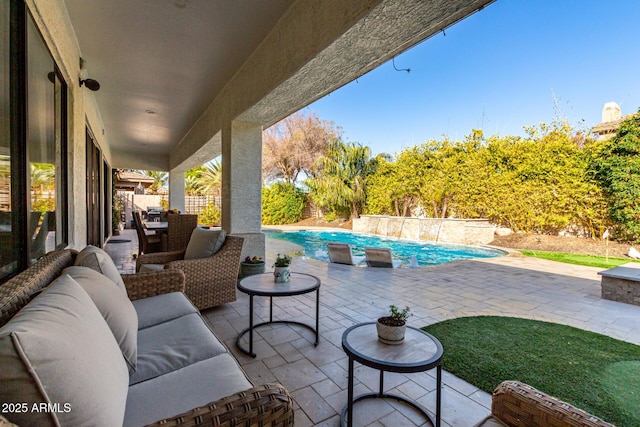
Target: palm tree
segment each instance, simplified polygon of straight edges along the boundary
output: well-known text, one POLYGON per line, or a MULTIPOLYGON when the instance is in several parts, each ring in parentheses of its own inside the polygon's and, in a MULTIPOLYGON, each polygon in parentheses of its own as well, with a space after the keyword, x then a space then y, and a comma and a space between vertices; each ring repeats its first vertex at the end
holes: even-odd
POLYGON ((199 187, 204 192, 216 196, 220 196, 221 192, 222 178, 222 167, 219 160, 213 160, 205 164, 201 174, 197 182, 199 187))
POLYGON ((366 199, 365 187, 366 179, 374 171, 370 148, 357 143, 346 144, 341 141, 336 141, 330 145, 326 155, 318 159, 316 167, 316 178, 307 181, 315 201, 321 206, 327 207, 335 212, 349 212, 352 218, 358 218, 366 199))
POLYGON ((146 170, 148 171, 138 171, 142 174, 150 177, 154 179, 153 184, 149 188, 153 193, 157 194, 162 187, 166 186, 168 179, 168 173, 160 171, 152 171, 146 170))

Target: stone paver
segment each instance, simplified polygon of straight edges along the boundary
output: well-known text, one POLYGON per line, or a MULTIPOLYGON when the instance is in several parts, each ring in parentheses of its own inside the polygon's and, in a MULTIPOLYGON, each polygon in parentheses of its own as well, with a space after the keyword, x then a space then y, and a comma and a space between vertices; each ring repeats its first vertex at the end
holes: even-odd
MULTIPOLYGON (((415 269, 372 269, 329 264, 302 257, 294 258, 292 269, 315 275, 321 279, 320 344, 314 348, 312 333, 303 328, 281 324, 261 327, 255 337, 254 348, 259 357, 254 359, 238 352, 235 345, 237 333, 248 326, 248 296, 239 292, 237 302, 204 311, 214 330, 230 349, 255 383, 277 380, 287 387, 296 401, 296 426, 338 426, 340 409, 346 403, 347 359, 341 347, 342 331, 356 323, 374 320, 386 313, 388 305, 411 306, 414 314, 408 323, 418 327, 461 316, 486 315, 514 316, 565 324, 640 344, 640 307, 601 299, 599 269, 565 264, 525 257, 508 257, 451 263, 436 267, 415 269)), ((490 412, 490 395, 446 372, 443 381, 443 426, 472 426, 490 412)), ((355 424, 376 426, 421 425, 425 422, 412 410, 394 402, 370 400, 357 404, 355 424)), ((411 374, 386 374, 385 381, 392 391, 420 402, 432 413, 435 409, 435 372, 411 374)), ((274 299, 274 317, 281 319, 295 319, 313 324, 314 294, 274 299)), ((120 238, 132 239, 131 248, 125 243, 107 245, 107 249, 123 272, 132 269, 131 253, 137 250, 137 237, 126 230, 120 238)), ((357 395, 377 389, 377 372, 356 364, 355 386, 357 395)), ((277 252, 286 253, 296 248, 286 242, 267 240, 267 265, 277 252)), ((268 317, 267 300, 256 297, 256 316, 268 317)))

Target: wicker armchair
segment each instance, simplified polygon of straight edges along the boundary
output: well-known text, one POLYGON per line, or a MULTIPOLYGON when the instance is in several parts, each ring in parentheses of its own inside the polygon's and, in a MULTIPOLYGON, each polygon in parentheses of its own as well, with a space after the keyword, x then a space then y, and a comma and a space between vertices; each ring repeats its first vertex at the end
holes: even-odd
POLYGON ((140 271, 141 265, 148 264, 164 265, 164 269, 181 269, 185 275, 185 293, 194 304, 200 310, 235 301, 237 280, 240 266, 242 248, 244 239, 241 237, 228 235, 221 249, 211 257, 207 258, 184 260, 185 250, 169 252, 145 254, 138 257, 136 261, 136 271, 140 271))
POLYGON ((504 381, 494 390, 492 398, 492 414, 475 427, 505 425, 512 427, 616 427, 599 418, 521 382, 513 381, 504 381), (495 420, 500 420, 501 425, 495 420))
POLYGON ((161 235, 162 247, 162 252, 168 252, 184 250, 188 245, 192 232, 197 225, 198 219, 198 215, 180 214, 167 214, 167 232, 161 235))

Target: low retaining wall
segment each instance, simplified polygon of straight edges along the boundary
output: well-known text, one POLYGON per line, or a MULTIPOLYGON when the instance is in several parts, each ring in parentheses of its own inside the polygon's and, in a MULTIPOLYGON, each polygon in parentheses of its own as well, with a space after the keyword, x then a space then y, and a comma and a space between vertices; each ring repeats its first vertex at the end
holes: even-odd
POLYGON ((363 215, 359 218, 353 220, 353 231, 384 236, 426 241, 478 245, 488 244, 494 240, 495 226, 486 219, 444 219, 363 215))

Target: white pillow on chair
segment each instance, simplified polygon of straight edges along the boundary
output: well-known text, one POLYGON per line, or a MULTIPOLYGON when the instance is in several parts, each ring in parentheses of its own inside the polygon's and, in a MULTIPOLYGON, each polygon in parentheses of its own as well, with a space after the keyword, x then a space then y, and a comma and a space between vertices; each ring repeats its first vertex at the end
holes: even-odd
POLYGON ((207 258, 212 256, 220 250, 226 238, 226 230, 213 230, 196 227, 193 231, 186 249, 184 257, 185 260, 207 258))

